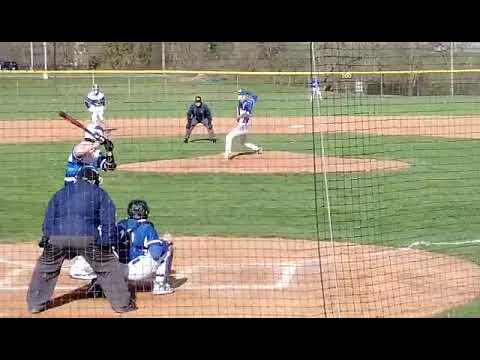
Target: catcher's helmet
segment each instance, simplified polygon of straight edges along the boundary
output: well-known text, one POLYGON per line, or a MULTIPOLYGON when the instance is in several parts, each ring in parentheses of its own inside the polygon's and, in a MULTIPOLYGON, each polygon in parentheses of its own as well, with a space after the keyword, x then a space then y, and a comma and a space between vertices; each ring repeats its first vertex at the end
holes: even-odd
MULTIPOLYGON (((104 136, 104 129, 100 126, 92 124, 91 124, 87 126, 87 128, 88 130, 93 133, 102 136, 104 136)), ((97 141, 97 139, 88 132, 85 132, 84 139, 90 141, 97 141)))
POLYGON ((88 182, 92 184, 99 185, 102 183, 102 178, 99 174, 99 173, 94 167, 90 166, 83 166, 78 172, 76 176, 77 180, 81 179, 88 182))
POLYGON ((138 199, 135 199, 130 202, 128 206, 127 211, 129 218, 138 219, 147 219, 149 215, 150 210, 148 205, 146 201, 138 199))

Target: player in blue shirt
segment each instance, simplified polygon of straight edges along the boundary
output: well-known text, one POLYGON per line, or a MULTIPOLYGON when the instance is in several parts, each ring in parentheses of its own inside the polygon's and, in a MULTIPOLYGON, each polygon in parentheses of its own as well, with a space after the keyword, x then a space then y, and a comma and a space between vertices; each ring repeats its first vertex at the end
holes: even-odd
POLYGON ((113 150, 114 146, 111 140, 105 138, 103 128, 92 124, 87 127, 95 136, 93 136, 89 133, 85 131, 84 140, 73 147, 72 151, 68 158, 64 180, 66 185, 71 184, 75 182, 77 173, 85 166, 92 166, 98 171, 113 171, 117 166, 114 159, 113 150), (106 152, 105 154, 99 149, 101 145, 104 145, 106 152))
POLYGON ((264 149, 252 143, 247 143, 247 135, 248 131, 251 126, 254 106, 258 101, 258 96, 246 90, 240 89, 238 92, 237 119, 237 125, 227 134, 225 144, 225 151, 224 156, 226 160, 230 159, 232 143, 235 137, 240 136, 240 143, 250 149, 257 153, 261 153, 264 149))
POLYGON ((310 101, 313 101, 314 98, 317 97, 321 100, 323 99, 322 94, 322 85, 321 80, 316 77, 313 77, 309 83, 310 93, 310 101))
MULTIPOLYGON (((173 243, 168 240, 168 233, 161 236, 158 234, 153 223, 148 220, 150 210, 147 203, 143 200, 133 200, 129 203, 127 211, 129 217, 120 221, 117 225, 120 247, 115 249, 121 263, 126 264, 128 273, 128 280, 135 281, 153 280, 153 294, 160 295, 173 293, 174 289, 170 281, 170 276, 172 268, 173 254, 173 243)), ((93 270, 83 258, 77 257, 75 261, 71 266, 70 275, 75 278, 82 279, 95 279, 96 275, 93 270)))

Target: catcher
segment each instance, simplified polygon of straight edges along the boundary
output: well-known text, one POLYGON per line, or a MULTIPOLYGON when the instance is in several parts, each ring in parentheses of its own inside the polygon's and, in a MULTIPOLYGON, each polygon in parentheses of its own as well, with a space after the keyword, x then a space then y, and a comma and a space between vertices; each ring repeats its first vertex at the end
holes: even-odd
MULTIPOLYGON (((162 295, 174 293, 174 288, 171 282, 171 278, 174 246, 167 233, 160 236, 153 223, 148 220, 150 209, 146 201, 137 199, 129 203, 127 211, 128 217, 117 224, 120 247, 114 249, 120 261, 124 266, 129 281, 144 281, 153 280, 153 287, 152 291, 154 295, 162 295)), ((97 274, 83 256, 78 256, 74 260, 70 270, 71 277, 86 280, 93 280, 90 286, 90 292, 100 295, 101 291, 96 283, 97 274)))
POLYGON ((190 135, 194 128, 197 124, 202 123, 207 129, 209 136, 209 140, 215 143, 216 141, 212 123, 212 116, 209 107, 203 103, 200 96, 196 96, 195 101, 189 108, 187 115, 186 131, 184 139, 184 143, 188 143, 190 135))

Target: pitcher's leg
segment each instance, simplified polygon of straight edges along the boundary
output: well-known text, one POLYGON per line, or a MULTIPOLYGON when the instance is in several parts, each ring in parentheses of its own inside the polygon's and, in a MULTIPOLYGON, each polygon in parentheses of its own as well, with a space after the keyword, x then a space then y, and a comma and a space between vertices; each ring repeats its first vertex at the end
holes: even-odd
POLYGON ((237 128, 233 128, 226 136, 225 145, 225 151, 224 155, 225 159, 228 159, 231 153, 232 143, 234 138, 239 135, 238 129, 237 128))
POLYGON ((256 152, 261 152, 262 150, 262 148, 252 143, 244 143, 243 145, 252 150, 256 152))
POLYGON ((262 150, 262 148, 252 143, 246 142, 247 140, 247 134, 245 133, 241 135, 240 140, 241 144, 246 147, 256 152, 261 152, 262 150))

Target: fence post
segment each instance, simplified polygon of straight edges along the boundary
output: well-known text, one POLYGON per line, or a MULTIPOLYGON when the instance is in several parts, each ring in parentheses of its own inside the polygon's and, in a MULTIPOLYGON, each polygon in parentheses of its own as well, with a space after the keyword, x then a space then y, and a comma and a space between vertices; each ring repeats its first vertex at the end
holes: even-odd
POLYGON ((383 73, 381 73, 380 76, 380 96, 382 100, 383 98, 383 82, 384 76, 383 78, 383 73))

